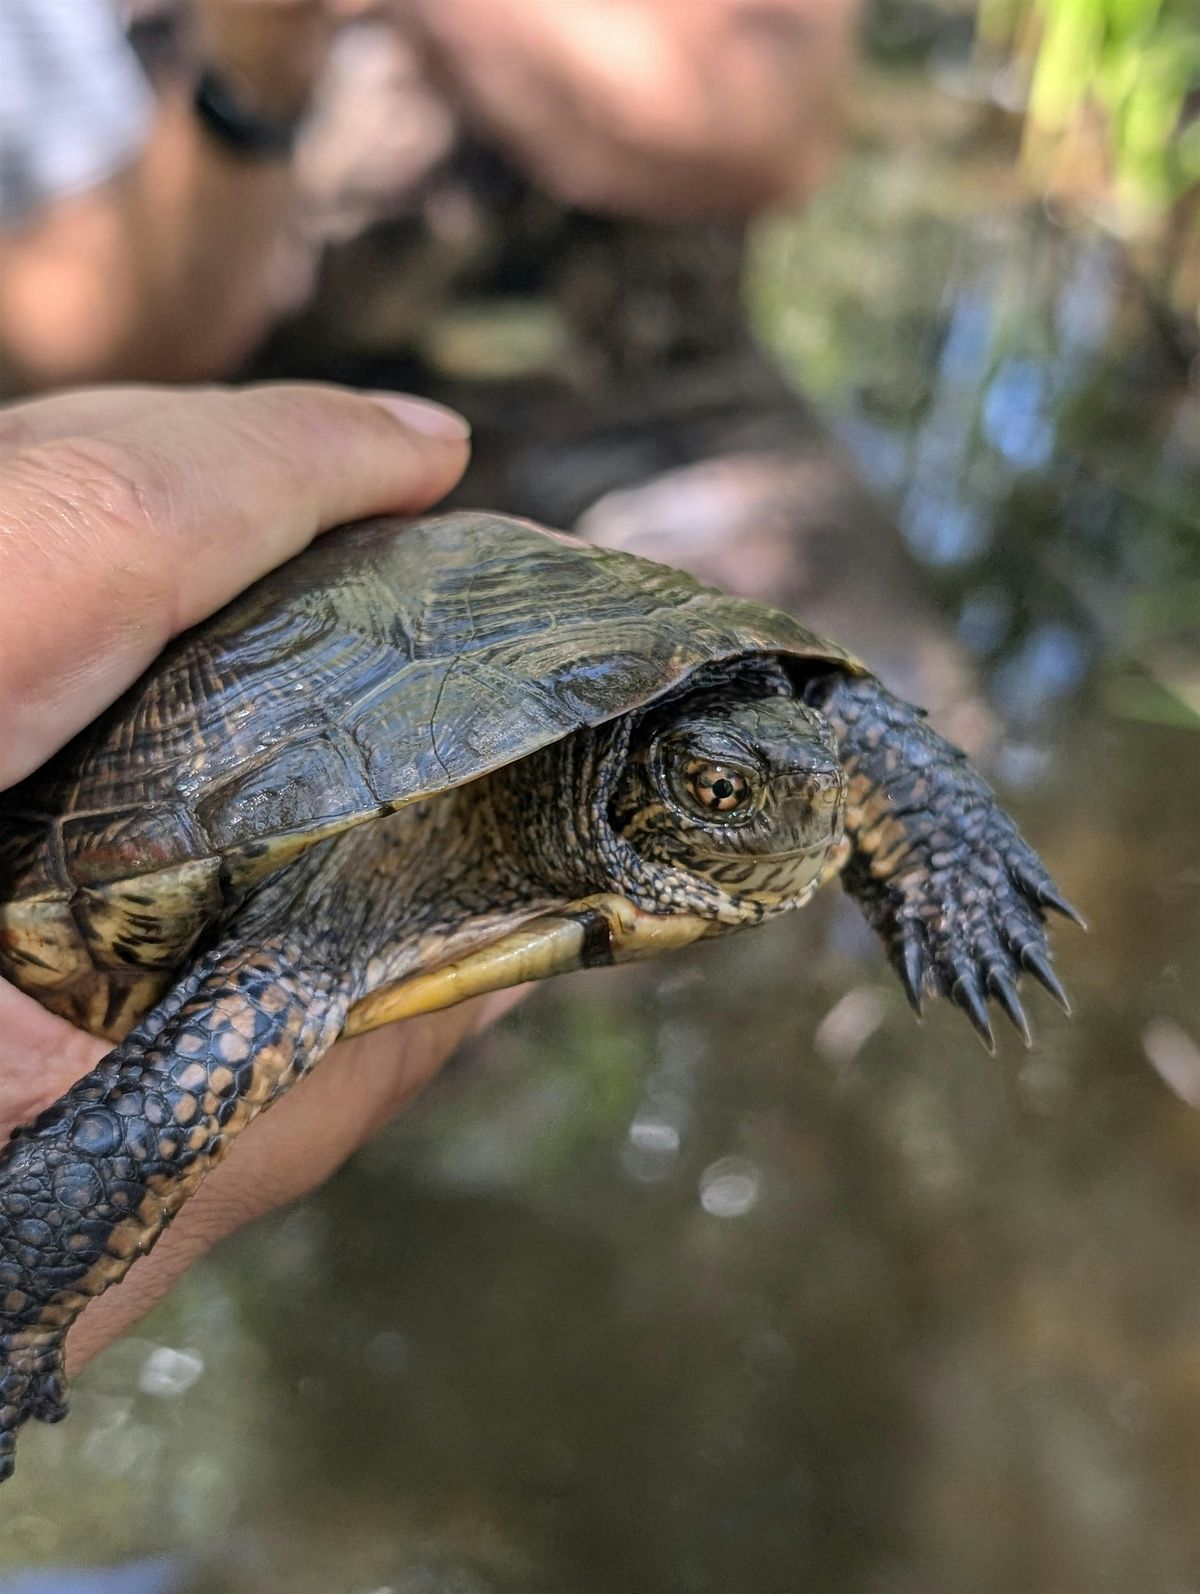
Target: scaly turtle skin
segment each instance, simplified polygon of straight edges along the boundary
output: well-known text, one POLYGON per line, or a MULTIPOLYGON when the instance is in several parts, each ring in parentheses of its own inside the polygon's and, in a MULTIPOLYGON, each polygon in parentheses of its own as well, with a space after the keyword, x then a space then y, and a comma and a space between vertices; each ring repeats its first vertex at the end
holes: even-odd
POLYGON ((461 513, 413 523, 375 519, 326 537, 174 644, 124 697, 36 774, 0 798, 0 971, 50 1008, 116 1043, 106 1059, 11 1141, 0 1160, 0 1477, 10 1473, 18 1426, 65 1415, 64 1334, 87 1301, 124 1276, 243 1128, 346 1034, 568 968, 633 959, 797 907, 838 870, 882 939, 915 1005, 927 990, 951 995, 990 1043, 986 998, 994 996, 1027 1035, 1015 983, 1025 967, 1061 996, 1046 956, 1044 909, 1071 910, 967 761, 846 653, 785 616, 701 587, 680 573, 497 516, 461 513))

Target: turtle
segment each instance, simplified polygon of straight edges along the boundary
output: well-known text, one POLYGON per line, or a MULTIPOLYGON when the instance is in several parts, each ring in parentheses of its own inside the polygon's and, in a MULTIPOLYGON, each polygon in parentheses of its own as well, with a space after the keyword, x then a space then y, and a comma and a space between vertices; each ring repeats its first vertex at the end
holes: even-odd
POLYGON ((620 963, 762 922, 801 904, 838 875, 879 935, 915 1009, 936 992, 952 997, 990 1047, 989 998, 1030 1038, 1016 984, 1026 970, 1067 1003, 1047 951, 1047 912, 1078 916, 965 757, 853 656, 786 615, 701 585, 682 572, 502 515, 460 510, 417 520, 379 517, 331 532, 169 646, 142 678, 55 757, 0 798, 0 972, 50 1009, 114 1043, 108 1055, 0 1152, 0 1477, 12 1471, 17 1428, 28 1418, 65 1416, 64 1335, 85 1304, 122 1277, 255 1116, 302 1078, 338 1038, 488 991, 582 967, 620 963))

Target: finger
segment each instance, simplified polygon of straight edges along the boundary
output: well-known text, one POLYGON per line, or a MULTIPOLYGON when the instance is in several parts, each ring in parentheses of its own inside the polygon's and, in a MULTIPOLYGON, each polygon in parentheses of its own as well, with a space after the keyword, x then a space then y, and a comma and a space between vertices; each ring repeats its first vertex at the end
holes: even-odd
POLYGON ((520 999, 521 991, 506 991, 341 1043, 330 1057, 234 1143, 227 1159, 211 1172, 148 1255, 135 1264, 123 1282, 89 1305, 68 1336, 68 1368, 72 1374, 147 1312, 216 1243, 252 1219, 317 1187, 429 1081, 464 1038, 475 1034, 520 999))
POLYGON ((27 1123, 66 1091, 112 1047, 82 1031, 45 1010, 36 1001, 0 979, 0 1144, 17 1125, 27 1123))
POLYGON ((421 510, 446 492, 460 476, 467 459, 466 424, 451 412, 399 395, 366 395, 310 383, 164 393, 155 407, 94 432, 55 438, 20 450, 0 463, 0 585, 5 613, 0 635, 0 788, 15 781, 43 760, 130 684, 172 636, 212 612, 267 570, 291 557, 325 528, 372 513, 421 510))

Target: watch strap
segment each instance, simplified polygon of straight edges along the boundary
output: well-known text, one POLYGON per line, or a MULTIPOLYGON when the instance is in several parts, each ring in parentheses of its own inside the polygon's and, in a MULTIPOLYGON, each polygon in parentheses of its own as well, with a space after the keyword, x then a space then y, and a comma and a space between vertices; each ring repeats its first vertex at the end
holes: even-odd
POLYGON ((233 78, 212 66, 202 70, 193 90, 193 108, 196 116, 209 135, 231 154, 249 160, 287 159, 293 151, 302 114, 283 118, 268 116, 257 110, 239 90, 233 78))

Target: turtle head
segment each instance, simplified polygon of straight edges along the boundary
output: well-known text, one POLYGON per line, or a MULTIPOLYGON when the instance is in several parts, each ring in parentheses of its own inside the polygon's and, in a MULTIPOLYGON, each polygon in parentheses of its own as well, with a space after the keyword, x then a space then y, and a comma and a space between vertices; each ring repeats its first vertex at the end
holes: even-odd
POLYGON ((802 903, 842 864, 846 850, 842 839, 847 785, 832 728, 823 714, 790 695, 765 696, 735 679, 723 687, 692 692, 645 716, 635 731, 609 810, 614 830, 641 863, 634 873, 648 881, 661 901, 708 913, 726 923, 743 922, 802 903))
MULTIPOLYGON (((845 838, 846 783, 833 727, 822 711, 798 700, 781 668, 766 662, 707 668, 693 687, 648 710, 573 734, 462 789, 472 819, 464 827, 482 850, 463 854, 466 878, 484 877, 488 909, 503 900, 509 910, 503 927, 488 926, 478 944, 357 1004, 345 1033, 445 1006, 477 994, 579 968, 641 959, 800 905, 843 866, 851 850, 845 838), (523 917, 523 901, 539 905, 535 917, 523 917)), ((438 901, 445 896, 449 854, 437 852, 438 901)))

